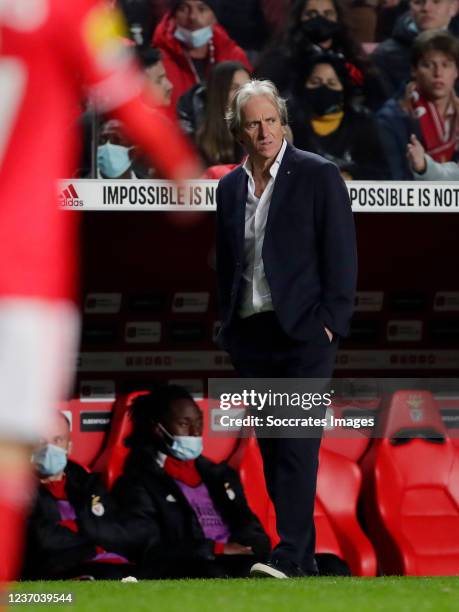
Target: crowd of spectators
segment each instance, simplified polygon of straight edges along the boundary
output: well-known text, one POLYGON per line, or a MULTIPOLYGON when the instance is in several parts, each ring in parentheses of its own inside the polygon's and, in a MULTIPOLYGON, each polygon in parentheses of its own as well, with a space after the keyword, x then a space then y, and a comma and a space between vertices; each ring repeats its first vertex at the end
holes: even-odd
MULTIPOLYGON (((235 90, 252 77, 272 80, 288 103, 290 128, 286 128, 285 137, 297 147, 323 155, 337 164, 346 180, 425 180, 455 179, 457 174, 459 105, 456 94, 459 60, 457 0, 312 0, 126 0, 118 0, 129 21, 131 41, 152 83, 162 91, 163 102, 197 146, 208 178, 219 178, 242 161, 244 152, 225 124, 225 110, 235 90)), ((100 125, 98 132, 98 171, 91 174, 110 178, 143 178, 156 176, 155 171, 144 166, 137 152, 106 138, 107 126, 100 125)), ((86 176, 91 175, 86 161, 86 176)))

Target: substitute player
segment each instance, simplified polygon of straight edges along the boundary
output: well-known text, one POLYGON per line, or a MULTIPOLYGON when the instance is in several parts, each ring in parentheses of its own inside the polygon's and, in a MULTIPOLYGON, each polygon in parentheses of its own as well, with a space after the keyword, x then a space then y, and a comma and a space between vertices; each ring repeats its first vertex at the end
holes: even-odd
POLYGON ((63 396, 77 347, 79 319, 74 302, 77 254, 76 231, 77 215, 60 211, 57 205, 56 179, 73 175, 79 152, 78 135, 72 127, 81 110, 81 102, 88 95, 102 113, 110 113, 123 122, 128 137, 139 144, 164 176, 179 180, 199 172, 194 155, 176 127, 147 98, 143 79, 126 45, 119 42, 123 19, 104 2, 93 0, 0 0, 0 544, 0 582, 14 578, 19 568, 23 521, 33 489, 30 468, 30 445, 46 432, 51 414, 51 407, 63 396))

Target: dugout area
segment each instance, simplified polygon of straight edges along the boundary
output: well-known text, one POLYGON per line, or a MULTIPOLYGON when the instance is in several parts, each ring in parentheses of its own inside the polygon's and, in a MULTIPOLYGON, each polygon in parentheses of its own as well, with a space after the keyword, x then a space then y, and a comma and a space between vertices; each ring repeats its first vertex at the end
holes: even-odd
MULTIPOLYGON (((455 381, 459 364, 459 278, 456 272, 456 252, 459 218, 453 209, 418 214, 405 206, 411 196, 402 188, 396 212, 355 213, 359 258, 359 278, 355 312, 350 337, 341 341, 335 376, 368 381, 361 398, 333 403, 335 416, 376 415, 379 423, 390 421, 386 433, 387 445, 365 433, 350 438, 326 436, 322 448, 316 516, 319 553, 332 554, 346 562, 354 576, 374 576, 378 574, 444 575, 459 573, 459 497, 450 474, 458 469, 459 392, 439 382, 431 393, 426 379, 455 381), (403 513, 391 523, 410 523, 409 531, 417 544, 407 552, 397 546, 407 534, 385 524, 378 511, 382 503, 390 505, 394 473, 389 480, 389 488, 379 478, 381 461, 388 474, 397 464, 406 463, 394 511, 401 508, 403 513), (373 380, 386 377, 417 380, 410 396, 379 395, 373 380), (414 405, 424 416, 418 423, 411 412, 414 405), (438 467, 429 471, 427 481, 422 464, 438 467), (411 430, 407 443, 400 442, 406 429, 411 430), (399 501, 408 494, 407 510, 399 501), (403 419, 395 427, 392 416, 403 419), (413 486, 422 493, 405 492, 413 486), (430 531, 426 524, 433 520, 435 525, 430 531)), ((101 472, 110 487, 122 467, 125 453, 122 443, 128 425, 127 408, 134 392, 150 390, 157 381, 183 383, 201 403, 208 427, 209 416, 205 402, 208 378, 233 376, 228 357, 214 344, 218 323, 214 274, 214 212, 196 212, 169 210, 142 212, 85 211, 83 198, 81 300, 83 315, 82 343, 73 398, 61 406, 71 415, 75 458, 101 472)), ((275 542, 274 514, 261 478, 261 463, 254 441, 231 438, 216 440, 205 434, 204 453, 217 461, 228 460, 241 474, 250 504, 275 542)), ((424 188, 418 185, 419 203, 424 188)))

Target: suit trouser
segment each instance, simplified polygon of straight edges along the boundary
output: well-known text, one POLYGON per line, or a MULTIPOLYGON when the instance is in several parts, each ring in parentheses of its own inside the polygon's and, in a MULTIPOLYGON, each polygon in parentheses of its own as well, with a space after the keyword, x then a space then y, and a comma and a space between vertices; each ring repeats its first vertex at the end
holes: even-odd
MULTIPOLYGON (((313 517, 318 465, 318 458, 321 439, 319 431, 316 437, 304 438, 264 438, 257 436, 262 458, 267 489, 276 511, 276 524, 280 541, 273 552, 273 558, 287 559, 301 566, 307 573, 316 573, 317 567, 314 559, 315 545, 315 530, 313 517)), ((245 378, 305 378, 328 379, 332 376, 337 348, 337 341, 329 342, 325 330, 309 342, 299 342, 291 339, 282 330, 274 313, 269 312, 252 316, 246 319, 237 319, 232 327, 228 349, 238 376, 245 378)))

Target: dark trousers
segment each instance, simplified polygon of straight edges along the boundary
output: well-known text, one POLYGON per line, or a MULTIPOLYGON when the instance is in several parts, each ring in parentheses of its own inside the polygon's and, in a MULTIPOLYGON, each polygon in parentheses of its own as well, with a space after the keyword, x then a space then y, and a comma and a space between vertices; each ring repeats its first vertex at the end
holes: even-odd
POLYGON ((126 576, 137 576, 137 570, 135 565, 131 563, 124 563, 120 564, 97 562, 89 562, 75 566, 73 569, 60 573, 55 573, 39 578, 50 580, 61 580, 72 579, 91 576, 97 580, 120 580, 126 576))
POLYGON ((213 560, 208 560, 191 559, 186 561, 168 560, 160 561, 154 566, 150 565, 141 569, 138 576, 143 579, 173 579, 196 578, 247 578, 252 565, 258 561, 263 560, 256 556, 248 555, 219 555, 213 560))
MULTIPOLYGON (((315 546, 315 530, 313 517, 318 465, 318 458, 321 439, 319 435, 311 438, 257 438, 263 460, 264 472, 268 492, 276 511, 276 524, 280 541, 273 552, 273 558, 286 559, 299 565, 308 573, 317 573, 317 566, 314 558, 315 546)), ((337 341, 329 342, 325 330, 306 343, 293 340, 283 332, 274 313, 268 312, 237 320, 232 327, 229 345, 229 352, 238 376, 245 378, 305 378, 328 379, 332 376, 337 348, 337 341)))

